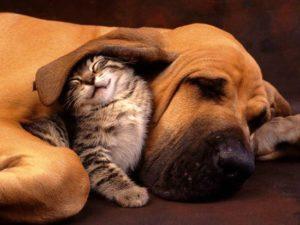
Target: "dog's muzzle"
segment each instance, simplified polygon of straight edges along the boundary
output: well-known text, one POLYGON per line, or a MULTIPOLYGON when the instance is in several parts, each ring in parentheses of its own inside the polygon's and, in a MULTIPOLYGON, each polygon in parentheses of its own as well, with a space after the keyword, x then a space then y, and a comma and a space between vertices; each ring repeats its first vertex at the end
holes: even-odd
POLYGON ((228 196, 236 192, 247 179, 254 171, 254 156, 250 149, 249 144, 240 128, 236 127, 232 127, 225 130, 216 131, 196 138, 190 135, 190 132, 197 132, 192 127, 190 131, 182 136, 179 141, 172 141, 170 137, 168 143, 161 143, 162 150, 156 152, 145 160, 144 166, 141 172, 142 178, 146 185, 156 194, 162 197, 170 200, 185 201, 206 201, 228 196))

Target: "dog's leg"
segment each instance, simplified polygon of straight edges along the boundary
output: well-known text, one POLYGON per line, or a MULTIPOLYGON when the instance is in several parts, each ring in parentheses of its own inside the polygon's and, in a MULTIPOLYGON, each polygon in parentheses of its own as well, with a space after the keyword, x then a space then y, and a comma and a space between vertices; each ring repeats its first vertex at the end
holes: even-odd
POLYGON ((54 147, 25 131, 17 122, 0 121, 0 214, 0 218, 10 220, 22 222, 27 222, 42 223, 59 220, 73 215, 79 212, 85 204, 89 190, 89 178, 75 153, 67 148, 54 147))
POLYGON ((265 124, 254 133, 251 138, 251 144, 256 154, 258 160, 270 160, 278 158, 293 153, 290 151, 294 151, 298 148, 292 148, 285 151, 276 149, 276 146, 281 143, 287 143, 296 145, 300 143, 300 114, 295 116, 283 117, 277 117, 273 119, 265 124))

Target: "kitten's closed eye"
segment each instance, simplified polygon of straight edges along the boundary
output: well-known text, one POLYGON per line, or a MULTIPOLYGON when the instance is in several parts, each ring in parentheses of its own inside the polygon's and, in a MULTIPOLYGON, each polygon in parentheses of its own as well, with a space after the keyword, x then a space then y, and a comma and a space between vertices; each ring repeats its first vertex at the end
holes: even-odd
POLYGON ((74 85, 78 85, 82 83, 82 81, 81 77, 74 77, 69 80, 69 84, 74 85))
POLYGON ((89 67, 90 71, 92 71, 94 73, 98 72, 100 70, 103 63, 102 61, 97 61, 96 63, 92 64, 90 68, 89 67))

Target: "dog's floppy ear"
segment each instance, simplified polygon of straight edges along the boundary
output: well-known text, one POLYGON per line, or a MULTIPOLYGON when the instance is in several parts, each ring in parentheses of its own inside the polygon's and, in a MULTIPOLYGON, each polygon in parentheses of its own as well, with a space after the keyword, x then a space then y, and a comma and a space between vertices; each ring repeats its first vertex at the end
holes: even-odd
POLYGON ((271 113, 272 117, 281 116, 285 117, 291 115, 292 113, 292 111, 290 105, 278 91, 275 87, 268 82, 264 81, 264 84, 271 110, 271 113))
POLYGON ((159 62, 169 63, 173 61, 175 57, 175 54, 168 53, 163 50, 163 40, 161 34, 153 29, 149 28, 129 29, 131 28, 121 28, 97 39, 90 41, 72 52, 42 67, 37 71, 35 83, 35 87, 38 92, 39 98, 44 105, 50 105, 54 103, 60 95, 67 78, 76 64, 81 60, 90 55, 100 54, 106 56, 115 57, 125 61, 135 62, 145 64, 149 64, 159 62))

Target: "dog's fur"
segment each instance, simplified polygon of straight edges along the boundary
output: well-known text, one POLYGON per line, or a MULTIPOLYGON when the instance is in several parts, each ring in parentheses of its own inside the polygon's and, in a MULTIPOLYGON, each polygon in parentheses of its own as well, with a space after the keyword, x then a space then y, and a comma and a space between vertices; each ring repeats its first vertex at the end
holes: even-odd
POLYGON ((208 25, 196 24, 180 27, 174 30, 149 28, 137 29, 120 29, 112 27, 92 26, 85 26, 52 21, 46 21, 14 14, 0 14, 0 23, 1 36, 0 43, 0 77, 1 81, 0 106, 0 217, 17 221, 36 222, 45 222, 54 221, 74 215, 84 206, 89 192, 89 183, 88 178, 77 156, 69 149, 52 147, 22 129, 19 123, 49 115, 58 110, 56 103, 68 74, 78 60, 95 53, 118 57, 137 63, 137 68, 146 71, 154 94, 155 108, 153 124, 147 146, 145 158, 145 173, 141 175, 147 184, 150 178, 151 168, 158 169, 151 157, 164 153, 168 157, 172 149, 163 148, 176 144, 176 137, 180 138, 183 134, 191 141, 198 137, 196 132, 188 133, 191 124, 201 124, 201 138, 209 131, 225 130, 229 127, 237 127, 243 131, 245 137, 249 137, 249 128, 247 122, 265 110, 267 119, 271 118, 271 107, 277 115, 290 115, 289 105, 272 86, 264 82, 258 65, 234 37, 223 31, 208 25), (214 84, 218 83, 219 90, 207 96, 198 87, 206 88, 211 79, 214 84), (35 79, 36 72, 40 67, 70 52, 71 53, 53 62, 39 70, 36 79, 36 86, 38 93, 32 91, 32 83, 35 79), (76 48, 93 39, 95 40, 72 52, 76 48), (175 143, 167 144, 175 139, 175 143))
POLYGON ((251 138, 251 143, 256 155, 259 160, 267 160, 276 159, 285 156, 289 156, 300 155, 299 149, 300 143, 300 114, 292 116, 285 117, 276 117, 270 121, 266 123, 260 128, 255 132, 251 138), (285 149, 277 149, 279 144, 289 144, 292 146, 285 146, 284 145, 285 149))

